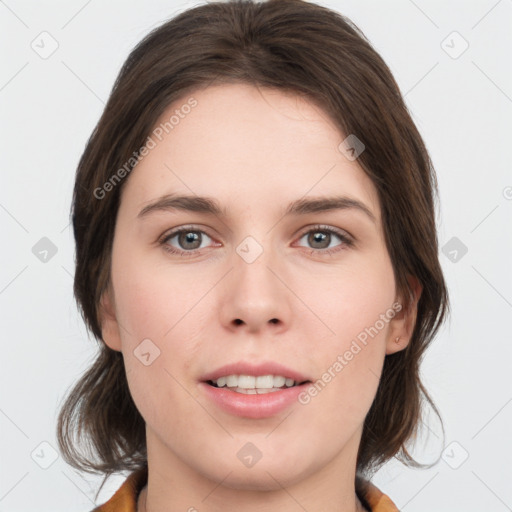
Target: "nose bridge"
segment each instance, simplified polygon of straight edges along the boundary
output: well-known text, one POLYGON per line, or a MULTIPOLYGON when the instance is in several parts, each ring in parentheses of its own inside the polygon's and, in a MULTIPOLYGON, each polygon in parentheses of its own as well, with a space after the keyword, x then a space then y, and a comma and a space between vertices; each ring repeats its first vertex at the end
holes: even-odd
POLYGON ((247 236, 236 248, 236 254, 233 255, 233 260, 236 283, 236 287, 246 299, 245 302, 251 303, 270 304, 276 299, 278 294, 276 276, 268 269, 273 267, 275 262, 275 255, 270 243, 270 238, 266 238, 265 242, 256 240, 253 236, 247 236))
POLYGON ((286 288, 277 276, 280 266, 278 260, 278 256, 272 246, 270 237, 266 237, 266 243, 261 242, 252 236, 248 236, 236 247, 232 257, 232 263, 233 269, 228 278, 226 286, 223 290, 222 305, 222 314, 223 322, 230 325, 237 325, 244 324, 252 331, 264 328, 267 324, 288 323, 289 317, 288 300, 286 296, 286 288))

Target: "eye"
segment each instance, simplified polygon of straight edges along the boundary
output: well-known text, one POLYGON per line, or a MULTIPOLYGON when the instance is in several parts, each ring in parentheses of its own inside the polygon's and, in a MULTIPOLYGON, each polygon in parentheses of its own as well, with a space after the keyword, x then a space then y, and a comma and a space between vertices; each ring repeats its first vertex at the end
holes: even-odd
POLYGON ((333 254, 353 245, 353 240, 346 234, 340 230, 326 226, 317 225, 307 231, 301 235, 300 239, 306 238, 306 243, 313 249, 310 254, 333 254), (334 246, 330 245, 337 237, 342 243, 334 246))
MULTIPOLYGON (((192 226, 188 227, 185 226, 167 233, 159 242, 167 252, 183 257, 194 256, 207 246, 208 248, 208 239, 212 242, 212 238, 204 231, 196 228, 192 226)), ((321 255, 329 255, 338 252, 354 245, 353 240, 344 232, 335 228, 319 225, 311 228, 300 236, 300 240, 305 238, 311 249, 310 254, 321 255), (334 245, 332 245, 336 238, 342 242, 334 245)))
POLYGON ((212 240, 210 236, 203 231, 192 227, 183 227, 169 233, 159 242, 167 252, 185 257, 194 255, 209 244, 203 245, 203 242, 208 239, 212 240), (177 239, 174 242, 178 247, 171 245, 170 243, 173 239, 177 239))

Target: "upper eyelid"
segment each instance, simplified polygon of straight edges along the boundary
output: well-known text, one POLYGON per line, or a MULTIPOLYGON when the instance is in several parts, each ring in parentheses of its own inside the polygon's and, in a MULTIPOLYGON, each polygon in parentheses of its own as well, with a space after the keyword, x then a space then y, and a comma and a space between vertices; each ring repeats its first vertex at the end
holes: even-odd
POLYGON ((309 226, 305 228, 300 233, 300 237, 307 233, 314 230, 321 231, 327 231, 336 234, 340 236, 346 236, 352 239, 354 238, 350 233, 345 230, 341 228, 337 228, 333 226, 316 224, 316 225, 309 226))
POLYGON ((177 235, 182 232, 186 232, 188 231, 192 232, 197 231, 205 234, 211 238, 215 238, 207 232, 208 231, 203 228, 196 226, 191 225, 189 226, 185 225, 165 231, 158 240, 164 240, 177 235))

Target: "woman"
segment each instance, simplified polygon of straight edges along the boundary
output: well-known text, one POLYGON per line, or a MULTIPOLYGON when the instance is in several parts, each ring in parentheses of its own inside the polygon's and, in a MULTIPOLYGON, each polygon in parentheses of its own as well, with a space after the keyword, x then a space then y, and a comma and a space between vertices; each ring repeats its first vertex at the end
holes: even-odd
POLYGON ((326 8, 300 0, 271 0, 261 3, 237 0, 211 3, 188 10, 154 30, 130 54, 119 75, 104 112, 84 151, 77 170, 72 212, 76 246, 75 295, 85 321, 101 346, 96 360, 69 395, 59 415, 58 438, 65 461, 82 470, 101 472, 132 471, 122 488, 98 511, 228 510, 397 511, 391 499, 369 482, 373 472, 394 455, 414 466, 406 445, 417 433, 423 400, 435 408, 419 379, 419 361, 448 313, 448 295, 438 258, 434 203, 436 181, 430 158, 388 68, 363 35, 348 19, 326 8), (85 456, 79 448, 82 439, 90 445, 85 456))

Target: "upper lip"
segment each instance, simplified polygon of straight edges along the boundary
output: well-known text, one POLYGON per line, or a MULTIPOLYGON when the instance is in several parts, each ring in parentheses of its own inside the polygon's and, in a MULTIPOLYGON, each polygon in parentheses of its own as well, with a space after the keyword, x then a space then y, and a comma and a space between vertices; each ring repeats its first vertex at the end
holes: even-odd
POLYGON ((276 375, 292 379, 296 382, 301 383, 309 380, 308 377, 298 372, 276 362, 263 362, 256 364, 243 361, 240 361, 231 363, 218 368, 204 375, 201 380, 204 381, 214 381, 221 377, 231 375, 249 375, 253 376, 276 375))

